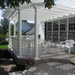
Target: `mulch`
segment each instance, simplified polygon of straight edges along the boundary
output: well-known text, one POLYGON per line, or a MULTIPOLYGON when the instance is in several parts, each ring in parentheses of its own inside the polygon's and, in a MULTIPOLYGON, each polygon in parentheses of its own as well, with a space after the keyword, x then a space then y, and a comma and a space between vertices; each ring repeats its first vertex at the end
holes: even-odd
POLYGON ((25 70, 25 66, 19 65, 16 64, 11 55, 9 51, 5 50, 1 50, 0 48, 0 75, 9 75, 9 71, 11 73, 12 72, 21 71, 25 70))

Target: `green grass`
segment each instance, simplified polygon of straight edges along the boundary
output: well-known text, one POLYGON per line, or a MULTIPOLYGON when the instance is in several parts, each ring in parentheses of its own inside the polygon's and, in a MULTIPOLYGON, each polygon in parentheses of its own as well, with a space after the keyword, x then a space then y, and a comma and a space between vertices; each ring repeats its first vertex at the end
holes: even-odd
POLYGON ((0 45, 0 49, 7 49, 8 47, 8 45, 0 45))

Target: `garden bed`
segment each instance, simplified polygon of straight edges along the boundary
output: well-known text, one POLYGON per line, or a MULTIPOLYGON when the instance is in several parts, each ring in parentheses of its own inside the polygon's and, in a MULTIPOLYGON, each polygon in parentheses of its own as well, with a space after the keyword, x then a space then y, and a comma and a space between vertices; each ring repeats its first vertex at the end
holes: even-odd
POLYGON ((25 70, 25 66, 17 65, 16 64, 11 55, 9 51, 8 50, 4 50, 0 49, 0 75, 9 75, 9 72, 12 72, 25 70))

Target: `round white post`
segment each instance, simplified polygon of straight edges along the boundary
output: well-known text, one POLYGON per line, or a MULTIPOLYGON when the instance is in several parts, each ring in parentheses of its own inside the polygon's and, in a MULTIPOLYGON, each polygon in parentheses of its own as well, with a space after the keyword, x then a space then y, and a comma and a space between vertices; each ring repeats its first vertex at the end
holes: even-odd
POLYGON ((33 7, 35 8, 35 24, 34 33, 35 31, 34 35, 35 39, 34 40, 34 59, 37 60, 38 58, 38 8, 37 7, 33 7))
POLYGON ((21 54, 21 42, 22 30, 22 26, 21 15, 21 11, 22 10, 18 9, 18 45, 19 55, 20 58, 21 54))
POLYGON ((9 22, 9 46, 10 44, 10 26, 11 28, 10 23, 10 19, 9 22))
POLYGON ((14 20, 14 38, 16 35, 16 24, 14 20))

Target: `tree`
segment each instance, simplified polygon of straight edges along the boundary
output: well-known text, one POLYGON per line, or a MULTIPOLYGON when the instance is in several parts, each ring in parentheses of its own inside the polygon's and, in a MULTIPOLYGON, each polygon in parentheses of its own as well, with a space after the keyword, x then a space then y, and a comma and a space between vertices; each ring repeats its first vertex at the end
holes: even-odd
POLYGON ((24 21, 26 24, 27 22, 27 20, 21 20, 24 21))
POLYGON ((4 32, 2 26, 0 26, 0 34, 3 34, 4 32))
POLYGON ((14 35, 14 26, 15 25, 11 24, 11 35, 14 35))
MULTIPOLYGON (((25 1, 27 4, 31 3, 31 0, 0 0, 0 7, 1 9, 5 9, 6 6, 10 6, 11 8, 13 7, 16 8, 14 7, 19 7, 19 5, 24 3, 25 1)), ((45 9, 46 7, 50 8, 48 9, 53 8, 51 7, 55 5, 54 0, 44 0, 45 5, 45 9)))
POLYGON ((3 29, 4 33, 3 33, 5 36, 8 31, 8 27, 9 23, 8 19, 4 18, 5 19, 1 19, 0 23, 3 29))

